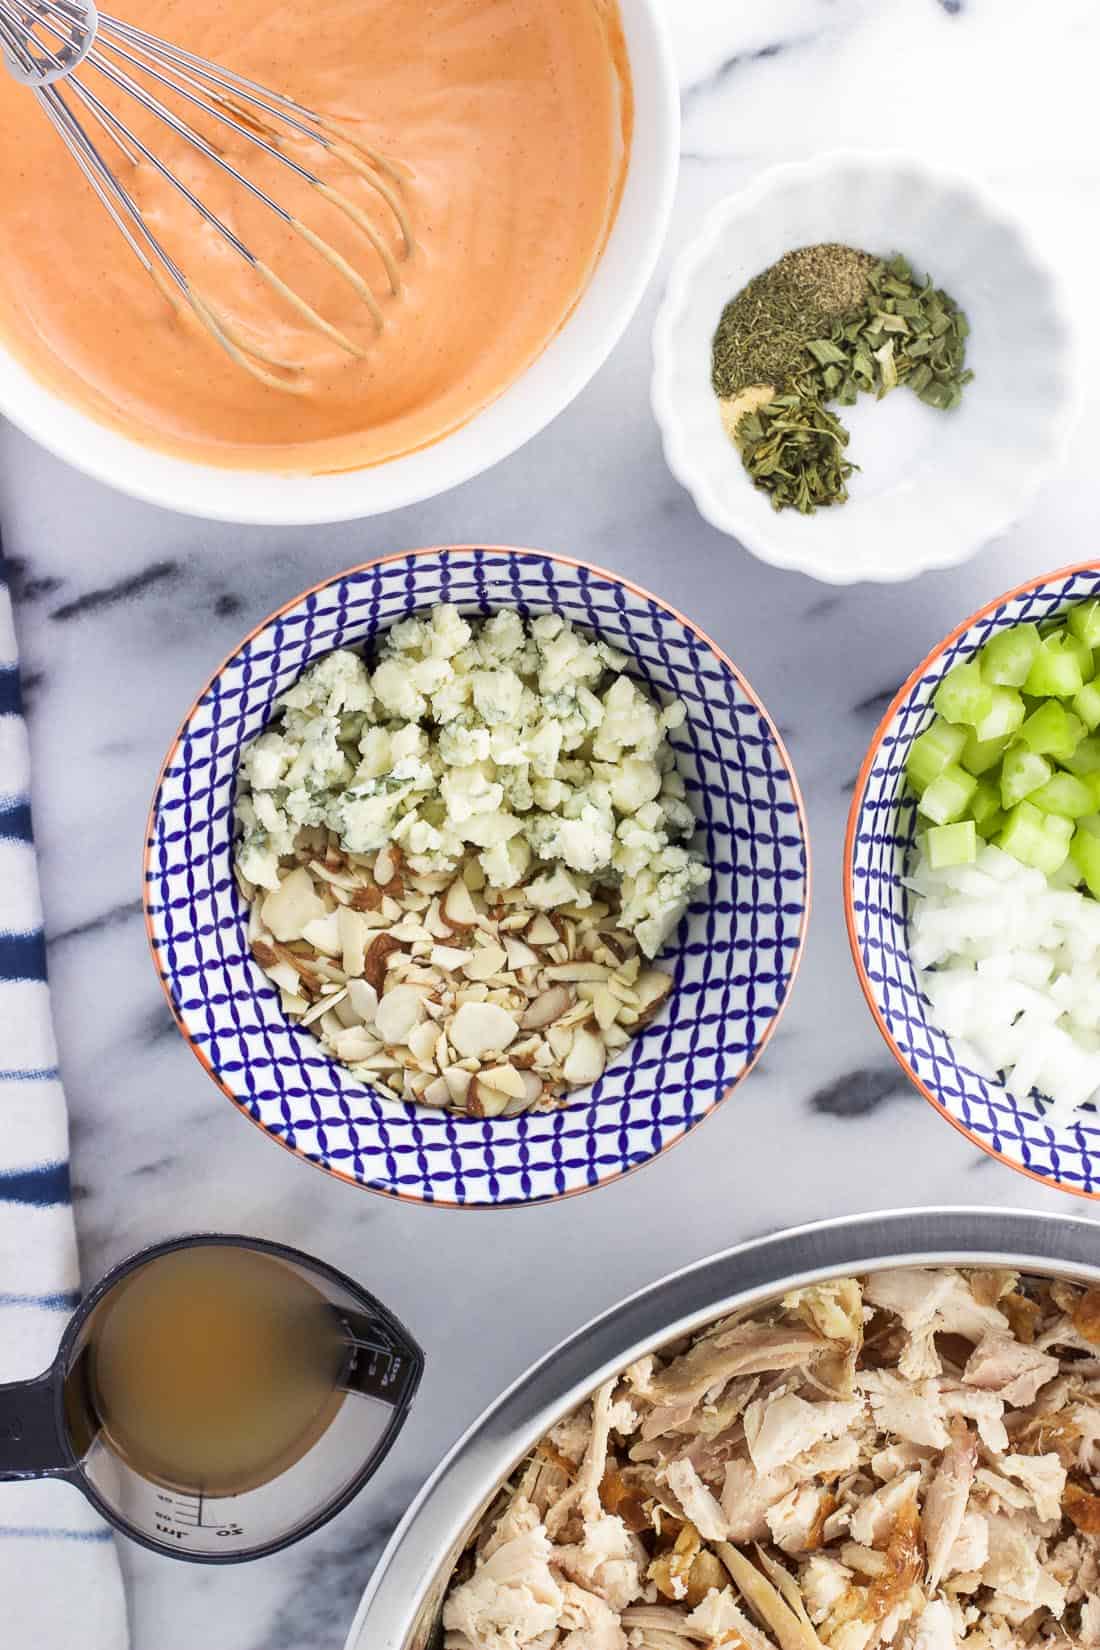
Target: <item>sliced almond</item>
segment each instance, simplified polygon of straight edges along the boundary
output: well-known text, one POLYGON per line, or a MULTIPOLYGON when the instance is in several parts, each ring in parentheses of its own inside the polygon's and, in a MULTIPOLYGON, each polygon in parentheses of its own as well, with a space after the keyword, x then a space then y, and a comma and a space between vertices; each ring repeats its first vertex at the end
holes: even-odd
POLYGON ((363 976, 376 992, 381 995, 389 958, 392 954, 402 949, 399 941, 393 940, 389 934, 379 934, 373 939, 365 957, 363 976))
POLYGON ((574 1037, 573 1029, 555 1024, 549 1027, 546 1035, 546 1039, 554 1054, 561 1060, 566 1059, 571 1050, 574 1037))
POLYGON ((471 893, 464 880, 460 877, 453 882, 444 895, 441 904, 441 913, 444 920, 453 928, 467 928, 476 925, 479 917, 471 893))
POLYGON ((342 953, 342 965, 347 976, 358 976, 362 974, 365 961, 366 948, 372 937, 370 929, 361 914, 348 907, 341 906, 337 912, 337 927, 342 953))
POLYGON ((639 976, 635 988, 638 1000, 639 1016, 639 1024, 644 1026, 650 1022, 660 1010, 672 987, 672 978, 667 974, 659 970, 647 970, 639 976))
POLYGON ((448 1026, 448 1040, 461 1056, 472 1057, 504 1050, 514 1041, 519 1029, 516 1019, 505 1010, 493 1004, 466 1002, 460 1007, 448 1026))
POLYGON ((463 969, 475 955, 470 949, 462 949, 444 944, 436 944, 431 948, 430 957, 432 965, 443 970, 456 971, 463 969))
POLYGON ((480 1081, 514 1098, 523 1098, 526 1093, 526 1086, 522 1074, 507 1062, 482 1070, 479 1074, 480 1081))
POLYGON ((338 914, 335 910, 305 924, 302 930, 302 939, 317 951, 328 957, 339 957, 343 951, 339 932, 338 914))
POLYGON ((592 962, 580 961, 548 966, 545 972, 548 979, 560 982, 606 982, 610 977, 610 971, 606 966, 592 962))
POLYGON ((542 947, 553 945, 557 943, 560 937, 556 928, 548 916, 540 913, 535 916, 524 932, 528 943, 542 947))
POLYGON ((420 1096, 422 1103, 435 1107, 443 1108, 453 1103, 454 1098, 444 1077, 440 1076, 429 1083, 420 1096))
POLYGON ((352 871, 345 869, 336 869, 315 858, 308 861, 308 868, 316 877, 334 887, 338 887, 352 892, 360 886, 360 881, 352 871))
POLYGON ((375 860, 373 868, 373 875, 378 886, 385 891, 396 878, 399 870, 399 851, 392 845, 387 845, 380 850, 375 860))
POLYGON ((351 894, 350 903, 353 909, 360 912, 375 912, 379 910, 383 898, 381 890, 375 885, 357 887, 351 894))
POLYGON ((453 939, 455 931, 451 924, 447 923, 443 916, 439 899, 433 899, 424 918, 424 925, 435 939, 445 942, 453 939))
POLYGON ((346 995, 346 990, 332 995, 322 996, 303 1016, 301 1022, 302 1026, 309 1026, 329 1010, 335 1008, 343 999, 346 995))
POLYGON ((605 1031, 615 1023, 621 1006, 619 1002, 605 984, 599 984, 594 987, 592 1001, 596 1019, 601 1031, 605 1031))
POLYGON ((266 927, 276 940, 287 942, 301 938, 305 925, 326 915, 325 903, 316 892, 312 878, 303 866, 288 873, 281 881, 278 888, 265 894, 261 908, 261 917, 266 927))
POLYGON ((533 1000, 521 1018, 520 1024, 523 1029, 537 1029, 552 1023, 568 1010, 572 1002, 572 993, 563 985, 557 985, 544 991, 533 1000))
POLYGON ((471 1079, 466 1098, 466 1106, 472 1116, 483 1118, 494 1118, 503 1114, 507 1107, 511 1096, 504 1092, 493 1088, 483 1081, 478 1075, 471 1079))
POLYGON ((603 1073, 606 1063, 606 1049, 602 1040, 590 1030, 580 1027, 574 1034, 571 1048, 564 1061, 563 1070, 566 1081, 575 1086, 587 1086, 595 1082, 603 1073))
POLYGON ((509 934, 503 941, 507 961, 507 965, 510 970, 518 970, 526 967, 535 966, 539 963, 539 958, 529 945, 509 934))
POLYGON ((350 1062, 357 1062, 368 1058, 378 1051, 378 1041, 367 1035, 364 1027, 343 1029, 332 1038, 334 1051, 339 1059, 350 1062))
POLYGON ((266 971, 271 969, 278 965, 278 956, 270 943, 257 938, 252 940, 250 947, 251 953, 256 962, 266 971))
POLYGON ((499 973, 507 963, 506 950, 493 942, 479 948, 465 965, 463 971, 467 978, 474 981, 486 981, 499 973))
POLYGON ((269 979, 284 992, 294 995, 298 994, 299 978, 298 971, 291 965, 283 961, 277 961, 273 967, 265 971, 269 979))
POLYGON ((520 1071, 524 1086, 524 1099, 528 1109, 534 1107, 542 1097, 544 1090, 544 1085, 541 1079, 532 1071, 520 1071))
POLYGON ((432 944, 433 938, 428 929, 418 919, 415 915, 409 914, 403 917, 400 922, 392 925, 389 931, 393 937, 403 943, 410 944, 419 941, 426 941, 432 944))
POLYGON ((450 1094, 452 1102, 456 1104, 464 1104, 469 1087, 472 1080, 472 1073, 455 1064, 443 1070, 442 1076, 450 1094))
POLYGON ((422 1019, 424 1014, 422 990, 410 985, 397 985, 381 997, 375 1019, 375 1026, 379 1036, 386 1044, 393 1045, 407 1043, 409 1035, 422 1019))
POLYGON ((407 1036, 407 1045, 414 1058, 421 1064, 434 1066, 435 1047, 439 1036, 436 1026, 431 1019, 426 1019, 421 1023, 414 1026, 407 1036))

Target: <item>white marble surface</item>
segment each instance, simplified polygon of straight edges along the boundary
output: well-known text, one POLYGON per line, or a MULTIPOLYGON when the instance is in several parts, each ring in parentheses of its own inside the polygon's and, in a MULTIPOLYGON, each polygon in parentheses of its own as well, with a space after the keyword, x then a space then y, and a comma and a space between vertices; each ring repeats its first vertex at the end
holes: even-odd
MULTIPOLYGON (((587 393, 521 454, 449 496, 370 523, 317 530, 245 531, 174 518, 118 497, 72 473, 9 429, 0 430, 0 524, 18 571, 18 617, 29 689, 36 809, 59 1040, 73 1113, 73 1158, 86 1277, 134 1246, 185 1228, 240 1228, 302 1245, 361 1277, 407 1319, 427 1350, 430 1368, 412 1424, 374 1486, 331 1526, 283 1556, 239 1569, 200 1571, 125 1548, 136 1650, 338 1650, 379 1545, 425 1474, 467 1421, 536 1354, 597 1309, 675 1265, 750 1235, 820 1215, 915 1202, 969 1201, 1087 1214, 1096 1208, 1041 1188, 995 1164, 948 1129, 904 1082, 876 1033, 853 979, 842 922, 839 858, 849 787, 882 706, 904 673, 959 617, 1024 576, 1094 554, 1100 399, 1092 392, 1067 465, 1023 524, 964 568, 901 587, 835 590, 763 567, 703 524, 665 469, 648 407, 649 335, 667 260, 626 338, 587 393), (699 619, 744 668, 786 733, 808 803, 817 883, 809 943, 792 1004, 761 1066, 729 1106, 665 1160, 596 1195, 533 1211, 456 1213, 397 1206, 330 1180, 274 1148, 220 1098, 173 1030, 150 963, 138 910, 144 817, 160 757, 195 689, 248 626, 309 583, 374 554, 439 541, 530 543, 583 555, 629 574, 699 619)), ((1098 185, 1093 74, 1100 29, 1092 0, 865 0, 670 0, 684 93, 684 166, 668 256, 710 204, 767 165, 841 144, 913 147, 973 171, 1023 211, 1077 279, 1085 321, 1093 307, 1098 185)), ((1086 323, 1081 342, 1095 376, 1097 330, 1086 323)))

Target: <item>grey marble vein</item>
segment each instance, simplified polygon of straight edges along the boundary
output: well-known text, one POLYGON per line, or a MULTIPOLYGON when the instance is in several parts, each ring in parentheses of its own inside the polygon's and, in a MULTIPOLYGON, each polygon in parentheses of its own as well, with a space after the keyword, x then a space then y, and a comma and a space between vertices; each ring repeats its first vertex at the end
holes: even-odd
POLYGON ((88 591, 55 608, 49 616, 53 622, 64 623, 133 599, 152 587, 177 580, 181 571, 178 563, 171 560, 161 560, 142 570, 107 586, 88 591))

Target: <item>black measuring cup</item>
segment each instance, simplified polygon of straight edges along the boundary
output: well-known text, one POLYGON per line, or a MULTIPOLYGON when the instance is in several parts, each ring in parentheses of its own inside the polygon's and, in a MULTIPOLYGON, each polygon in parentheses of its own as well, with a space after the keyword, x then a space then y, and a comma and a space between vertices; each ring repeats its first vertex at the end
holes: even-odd
POLYGON ((144 1249, 117 1266, 88 1292, 67 1327, 52 1366, 35 1379, 0 1385, 0 1482, 50 1477, 74 1484, 115 1528, 150 1549, 194 1562, 237 1563, 273 1553, 313 1532, 349 1503, 373 1475, 392 1446, 407 1417, 423 1371, 423 1353, 390 1311, 351 1279, 325 1263, 278 1243, 237 1235, 203 1234, 181 1237, 144 1249), (318 1310, 333 1314, 346 1352, 335 1384, 331 1418, 305 1451, 284 1470, 257 1487, 233 1493, 209 1492, 200 1484, 180 1486, 154 1481, 123 1456, 97 1415, 88 1366, 98 1324, 120 1287, 171 1255, 200 1245, 249 1250, 279 1261, 318 1294, 318 1310))

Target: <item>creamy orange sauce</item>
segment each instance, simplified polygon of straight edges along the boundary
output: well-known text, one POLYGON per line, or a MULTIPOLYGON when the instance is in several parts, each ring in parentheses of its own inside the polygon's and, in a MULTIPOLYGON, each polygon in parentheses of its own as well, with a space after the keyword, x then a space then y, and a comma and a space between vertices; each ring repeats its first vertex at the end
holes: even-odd
MULTIPOLYGON (((262 385, 229 360, 186 305, 170 306, 130 251, 27 90, 0 73, 0 330, 8 346, 65 398, 145 443, 209 464, 320 472, 376 463, 427 445, 463 423, 503 391, 543 349, 574 307, 601 253, 616 212, 629 148, 632 108, 625 54, 614 0, 312 0, 294 7, 263 0, 124 0, 125 19, 316 108, 409 170, 401 188, 417 244, 399 266, 402 291, 393 297, 382 263, 361 230, 317 192, 222 127, 216 137, 224 156, 325 239, 366 278, 384 316, 381 332, 345 278, 212 164, 86 69, 85 79, 256 254, 366 354, 357 359, 304 322, 145 162, 133 168, 100 133, 96 140, 196 290, 249 338, 301 370, 277 373, 296 393, 262 385)), ((361 206, 395 252, 403 243, 389 208, 348 165, 304 140, 290 139, 285 151, 361 206)), ((213 138, 213 123, 191 116, 213 138)))

